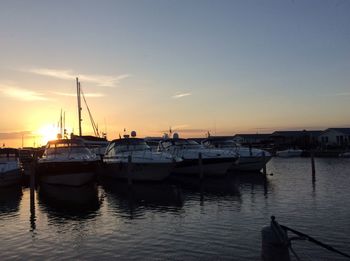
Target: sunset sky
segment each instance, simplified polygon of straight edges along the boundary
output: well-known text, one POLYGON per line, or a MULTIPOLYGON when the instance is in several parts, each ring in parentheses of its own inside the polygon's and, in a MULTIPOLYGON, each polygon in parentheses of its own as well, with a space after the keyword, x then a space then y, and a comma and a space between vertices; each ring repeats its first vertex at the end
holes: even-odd
MULTIPOLYGON (((61 109, 66 112, 66 125, 69 131, 78 132, 75 77, 79 77, 93 116, 102 131, 106 130, 109 140, 117 137, 124 129, 137 131, 139 136, 160 136, 171 127, 185 137, 192 136, 204 137, 207 131, 219 135, 242 133, 266 133, 274 130, 319 129, 350 126, 350 1, 344 0, 274 0, 240 0, 217 1, 181 0, 69 1, 9 1, 0 2, 0 143, 9 146, 21 146, 22 135, 25 146, 44 145, 50 132, 54 137, 61 109)), ((92 134, 87 113, 83 105, 83 134, 92 134)))

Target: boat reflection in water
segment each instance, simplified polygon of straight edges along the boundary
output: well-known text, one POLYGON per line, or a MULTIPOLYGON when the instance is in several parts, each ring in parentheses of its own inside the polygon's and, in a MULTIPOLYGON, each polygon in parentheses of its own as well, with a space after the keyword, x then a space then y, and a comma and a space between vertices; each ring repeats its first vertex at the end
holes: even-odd
POLYGON ((233 197, 235 200, 240 198, 240 185, 235 177, 232 177, 228 175, 220 178, 207 177, 202 180, 196 177, 185 177, 179 176, 172 178, 172 182, 176 183, 183 188, 191 192, 190 194, 194 193, 201 193, 201 196, 208 195, 216 197, 227 196, 233 197))
POLYGON ((163 212, 177 212, 182 208, 184 200, 182 190, 178 186, 164 182, 162 183, 136 183, 129 185, 125 182, 119 182, 109 179, 102 179, 100 182, 112 207, 124 217, 132 218, 136 218, 140 216, 143 216, 145 211, 152 210, 163 212))
POLYGON ((14 185, 16 186, 6 187, 0 187, 0 218, 2 214, 7 215, 7 214, 19 211, 19 207, 23 194, 21 185, 14 185))
POLYGON ((239 172, 219 178, 207 177, 202 180, 199 179, 199 177, 191 177, 173 176, 171 181, 193 192, 198 192, 207 194, 211 196, 232 196, 236 199, 240 198, 241 194, 241 190, 247 187, 254 189, 258 188, 263 190, 265 194, 267 193, 269 186, 268 180, 266 176, 261 173, 251 172, 239 172))
POLYGON ((42 183, 39 188, 39 203, 48 214, 56 218, 77 219, 84 219, 93 218, 100 207, 101 201, 99 200, 97 187, 95 183, 90 183, 83 186, 76 187, 66 186, 59 186, 47 184, 42 183))
POLYGON ((258 191, 263 191, 264 196, 268 196, 269 190, 271 191, 273 187, 272 186, 269 182, 267 176, 261 173, 251 172, 247 172, 245 171, 241 173, 239 172, 234 175, 237 183, 238 181, 241 190, 248 188, 250 189, 252 193, 254 193, 258 191))

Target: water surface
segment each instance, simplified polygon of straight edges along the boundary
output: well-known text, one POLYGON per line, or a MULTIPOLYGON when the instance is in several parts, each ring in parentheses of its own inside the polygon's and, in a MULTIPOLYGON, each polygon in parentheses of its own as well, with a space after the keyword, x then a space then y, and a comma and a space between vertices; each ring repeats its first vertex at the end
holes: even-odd
MULTIPOLYGON (((274 158, 268 165, 268 173, 274 173, 266 178, 259 174, 244 174, 218 179, 205 180, 202 185, 194 178, 163 184, 134 184, 131 191, 126 184, 108 181, 79 188, 67 188, 51 186, 41 186, 36 193, 35 208, 30 208, 30 194, 28 188, 14 187, 0 190, 0 260, 91 259, 107 260, 113 258, 135 260, 143 259, 198 260, 256 260, 260 259, 261 231, 262 227, 268 225, 271 215, 275 215, 280 223, 308 234, 345 252, 350 252, 350 159, 316 159, 316 177, 312 177, 310 159, 304 158, 284 159, 274 158)), ((296 251, 303 260, 347 260, 342 257, 322 249, 307 242, 302 241, 293 244, 296 251)))

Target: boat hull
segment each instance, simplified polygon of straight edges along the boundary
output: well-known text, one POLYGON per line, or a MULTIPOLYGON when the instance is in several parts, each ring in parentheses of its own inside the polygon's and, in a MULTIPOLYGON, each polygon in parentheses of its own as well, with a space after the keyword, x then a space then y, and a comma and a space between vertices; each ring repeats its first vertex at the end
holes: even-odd
POLYGON ((95 178, 95 174, 96 166, 97 162, 92 161, 90 162, 50 162, 38 163, 37 173, 38 173, 41 182, 48 184, 55 185, 77 186, 81 186, 86 184, 90 182, 95 178))
POLYGON ((21 169, 15 169, 4 172, 1 172, 0 175, 0 187, 7 187, 12 185, 19 184, 22 180, 22 173, 21 169))
MULTIPOLYGON (((235 164, 236 159, 230 158, 204 158, 206 159, 202 159, 202 166, 203 174, 207 176, 216 176, 225 175, 230 167, 234 164, 235 164)), ((195 174, 199 174, 200 172, 199 160, 197 159, 184 159, 183 161, 178 163, 174 169, 173 168, 172 174, 188 175, 195 174)))
POLYGON ((240 157, 238 164, 235 164, 231 166, 230 170, 234 171, 253 172, 259 172, 267 163, 271 158, 272 157, 268 156, 264 158, 260 157, 240 157))
POLYGON ((113 178, 118 179, 128 179, 129 177, 133 180, 138 181, 159 181, 163 180, 169 176, 171 170, 176 165, 170 162, 168 163, 136 163, 134 162, 129 164, 125 162, 117 162, 113 163, 109 162, 105 164, 105 171, 103 171, 103 175, 113 178))

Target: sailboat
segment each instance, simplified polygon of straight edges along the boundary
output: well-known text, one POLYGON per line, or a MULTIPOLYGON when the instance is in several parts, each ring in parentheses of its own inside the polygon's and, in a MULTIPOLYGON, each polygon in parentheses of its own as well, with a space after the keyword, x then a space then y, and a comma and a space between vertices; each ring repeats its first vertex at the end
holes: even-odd
POLYGON ((106 137, 106 133, 102 133, 102 136, 100 133, 98 127, 93 118, 91 112, 87 103, 78 78, 76 78, 77 94, 78 117, 79 129, 79 135, 75 135, 73 134, 72 133, 71 138, 82 142, 86 147, 100 159, 102 159, 106 149, 109 143, 106 137), (82 128, 81 124, 82 120, 81 113, 82 109, 81 104, 81 97, 83 97, 84 102, 86 106, 89 116, 92 127, 94 132, 94 136, 88 135, 83 135, 82 132, 82 128))

